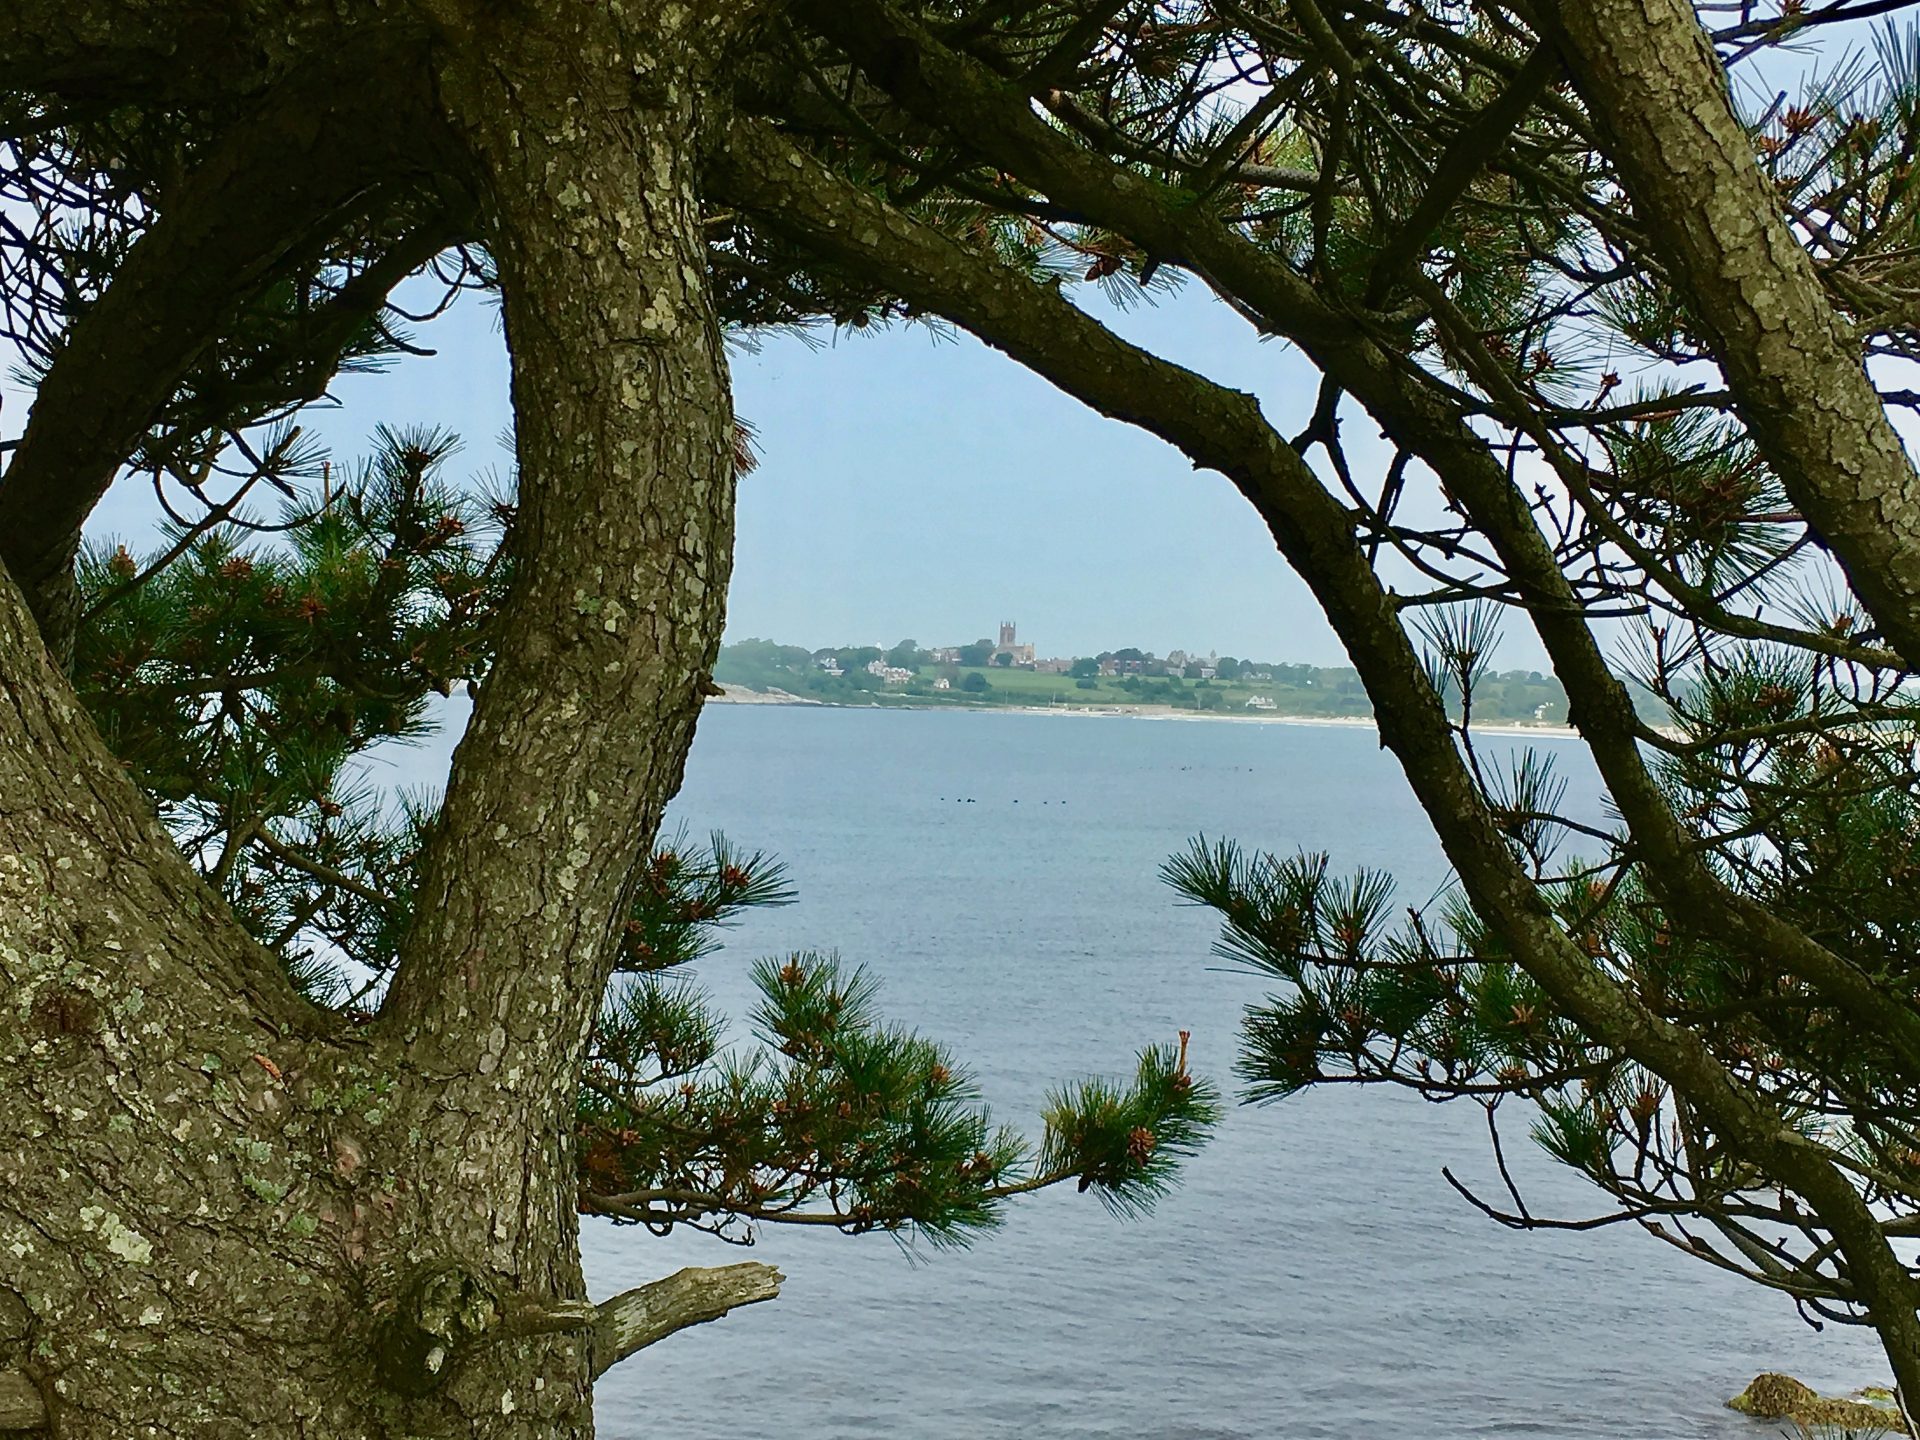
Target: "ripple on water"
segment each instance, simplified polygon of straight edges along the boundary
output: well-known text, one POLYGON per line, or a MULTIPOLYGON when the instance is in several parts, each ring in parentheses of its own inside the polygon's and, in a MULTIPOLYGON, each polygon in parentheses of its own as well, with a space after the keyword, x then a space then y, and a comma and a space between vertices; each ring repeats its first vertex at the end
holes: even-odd
MULTIPOLYGON (((885 1239, 777 1231, 754 1252, 789 1275, 782 1298, 663 1342, 602 1381, 599 1430, 609 1440, 738 1440, 738 1436, 1058 1437, 1062 1440, 1351 1440, 1358 1436, 1770 1440, 1775 1431, 1721 1407, 1758 1370, 1781 1368, 1832 1391, 1874 1381, 1883 1373, 1871 1338, 1856 1331, 1809 1332, 1785 1305, 1635 1233, 1511 1234, 1481 1219, 1445 1187, 1441 1165, 1494 1194, 1481 1118, 1402 1096, 1345 1092, 1236 1112, 1153 1219, 1123 1225, 1078 1195, 1037 1196, 970 1251, 913 1263, 885 1239)), ((771 707, 712 707, 703 719, 675 816, 789 860, 801 902, 751 917, 702 975, 735 1015, 744 1013, 746 961, 796 947, 834 948, 883 975, 888 1013, 952 1043, 1005 1118, 1030 1118, 1051 1082, 1084 1072, 1124 1070, 1136 1045, 1190 1028, 1199 1067, 1225 1077, 1240 1009, 1260 993, 1252 979, 1208 968, 1212 927, 1154 880, 1159 861, 1199 831, 1284 850, 1304 846, 1401 875, 1403 901, 1424 900, 1444 873, 1429 833, 1391 762, 1366 730, 771 707), (1027 795, 1068 799, 1066 806, 1010 805, 1027 795)), ((688 1264, 727 1264, 743 1254, 696 1235, 657 1238, 591 1221, 584 1238, 590 1283, 600 1296, 688 1264)), ((1595 1214, 1595 1194, 1532 1151, 1516 1123, 1508 1151, 1538 1212, 1595 1214)), ((1552 744, 1596 820, 1595 784, 1570 745, 1552 744)))

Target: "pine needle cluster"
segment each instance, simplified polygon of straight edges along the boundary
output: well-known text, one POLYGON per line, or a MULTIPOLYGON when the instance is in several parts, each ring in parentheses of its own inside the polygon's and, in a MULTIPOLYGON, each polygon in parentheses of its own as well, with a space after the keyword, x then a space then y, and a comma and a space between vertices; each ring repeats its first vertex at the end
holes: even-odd
MULTIPOLYGON (((293 488, 275 523, 177 525, 150 557, 108 545, 83 556, 75 682, 102 732, 188 855, 313 1002, 370 1021, 408 937, 419 858, 439 808, 429 794, 386 795, 368 770, 377 748, 421 739, 443 721, 442 699, 487 681, 500 603, 511 580, 512 499, 453 484, 444 471, 457 446, 445 433, 381 431, 369 463, 318 496, 293 488)), ((970 1075, 946 1047, 881 1017, 872 975, 811 951, 756 963, 752 1045, 735 1046, 693 971, 745 911, 790 903, 794 892, 779 861, 715 836, 660 843, 631 875, 605 1000, 589 1043, 571 1135, 582 1211, 663 1230, 683 1224, 747 1244, 765 1223, 812 1224, 955 1244, 997 1224, 1012 1196, 1072 1181, 1124 1215, 1146 1211, 1218 1118, 1217 1091, 1187 1069, 1185 1048, 1149 1047, 1129 1085, 1088 1079, 1049 1096, 1038 1143, 993 1122, 970 1075)))

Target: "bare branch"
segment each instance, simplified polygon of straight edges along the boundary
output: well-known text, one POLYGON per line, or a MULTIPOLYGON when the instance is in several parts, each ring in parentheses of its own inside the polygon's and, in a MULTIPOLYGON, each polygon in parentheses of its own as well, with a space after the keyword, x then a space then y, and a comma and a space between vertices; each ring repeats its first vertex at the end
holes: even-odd
POLYGON ((595 1377, 638 1351, 685 1328, 717 1320, 738 1307, 770 1300, 778 1296, 784 1277, 778 1269, 755 1261, 720 1267, 689 1267, 611 1298, 598 1307, 595 1328, 593 1371, 595 1377))

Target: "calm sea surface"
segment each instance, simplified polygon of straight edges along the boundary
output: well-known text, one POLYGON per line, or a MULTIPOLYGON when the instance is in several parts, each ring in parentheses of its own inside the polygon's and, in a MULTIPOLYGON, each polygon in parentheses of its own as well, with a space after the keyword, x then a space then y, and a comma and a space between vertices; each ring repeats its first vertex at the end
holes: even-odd
MULTIPOLYGON (((761 1258, 786 1272, 782 1297, 663 1342, 610 1373, 599 1389, 600 1434, 609 1437, 1195 1437, 1768 1437, 1777 1431, 1721 1407, 1757 1371, 1779 1368, 1836 1391, 1878 1379, 1883 1370, 1868 1334, 1808 1330, 1782 1302, 1631 1231, 1515 1235, 1481 1218, 1445 1187, 1442 1164, 1494 1193, 1479 1112, 1354 1090, 1234 1111, 1177 1191, 1149 1220, 1123 1223, 1074 1193, 1034 1196, 968 1252, 908 1255, 886 1237, 771 1230, 753 1250, 587 1222, 587 1275, 597 1298, 680 1267, 761 1258)), ((1196 1067, 1227 1084, 1239 1010, 1261 993, 1257 979, 1213 967, 1208 915, 1178 906, 1154 875, 1163 858, 1199 832, 1396 871, 1402 902, 1426 900, 1445 868, 1395 765, 1366 730, 1285 725, 718 705, 705 712, 675 821, 783 855, 798 882, 799 903, 749 917, 701 977, 735 1015, 746 1013, 751 959, 798 948, 833 949, 883 975, 886 1012, 948 1042, 973 1067, 998 1117, 1028 1122, 1052 1082, 1090 1072, 1126 1073, 1137 1045, 1192 1030, 1196 1067)), ((1605 1206, 1515 1134, 1514 1150, 1535 1213, 1596 1214, 1605 1206)), ((1575 746, 1547 739, 1589 806, 1597 814, 1594 783, 1575 746)))

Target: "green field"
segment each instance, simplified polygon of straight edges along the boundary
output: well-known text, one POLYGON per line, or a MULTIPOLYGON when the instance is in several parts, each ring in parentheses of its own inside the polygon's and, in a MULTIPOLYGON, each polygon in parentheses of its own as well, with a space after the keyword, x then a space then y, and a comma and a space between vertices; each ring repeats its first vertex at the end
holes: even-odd
POLYGON ((1096 677, 1093 688, 1082 688, 1071 676, 989 667, 957 670, 956 688, 967 673, 979 673, 992 688, 984 695, 969 698, 1001 703, 1124 706, 1156 704, 1247 713, 1247 700, 1259 694, 1275 698, 1277 709, 1296 714, 1363 715, 1369 712, 1363 692, 1310 687, 1281 687, 1272 682, 1174 681, 1153 677, 1140 677, 1136 688, 1128 689, 1119 677, 1096 677))

